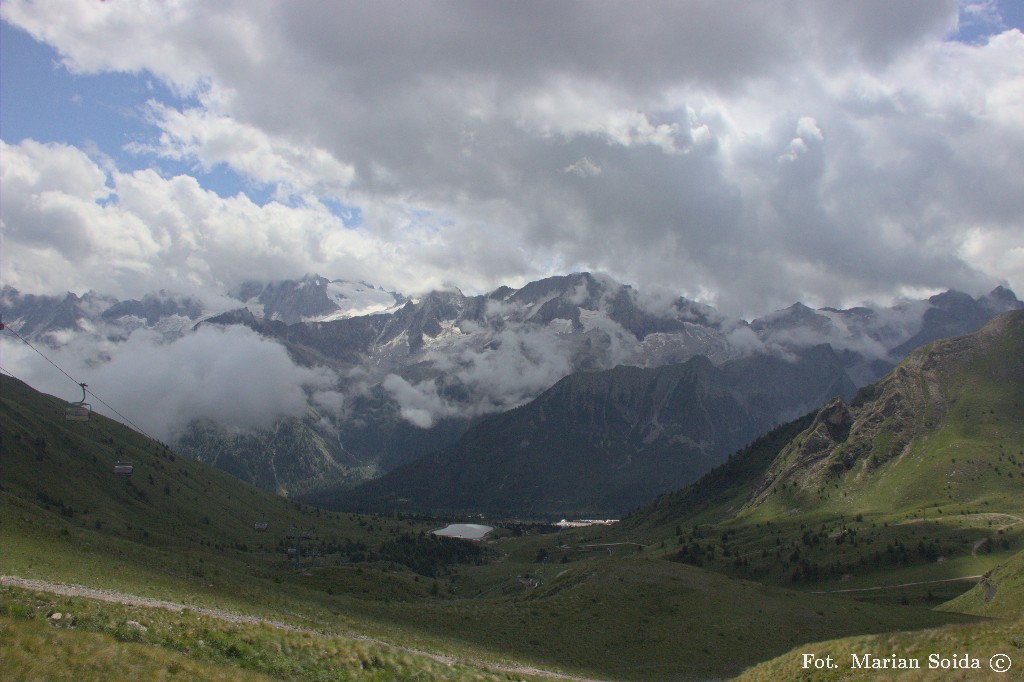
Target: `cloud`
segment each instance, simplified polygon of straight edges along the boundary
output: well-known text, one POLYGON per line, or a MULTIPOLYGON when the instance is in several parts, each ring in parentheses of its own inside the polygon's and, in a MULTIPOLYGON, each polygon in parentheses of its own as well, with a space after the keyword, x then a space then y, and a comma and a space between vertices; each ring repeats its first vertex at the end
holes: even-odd
MULTIPOLYGON (((153 136, 102 176, 62 148, 68 176, 44 192, 41 185, 16 185, 4 218, 6 262, 18 280, 54 291, 66 286, 120 289, 139 297, 157 279, 214 289, 247 271, 294 277, 316 268, 331 277, 363 279, 411 294, 452 281, 471 292, 576 269, 603 271, 639 286, 662 285, 746 318, 802 299, 833 306, 895 298, 907 290, 956 288, 977 292, 1001 281, 1024 289, 1018 259, 996 257, 1023 247, 1018 223, 1024 201, 1024 36, 997 17, 991 4, 925 0, 839 3, 656 2, 380 3, 226 2, 217 4, 32 2, 10 0, 0 10, 4 19, 54 47, 70 73, 140 73, 170 85, 183 100, 153 102, 147 111, 153 136), (266 205, 208 194, 198 170, 223 167, 278 194, 266 205), (154 157, 195 168, 172 176, 138 169, 154 157), (352 230, 331 211, 333 201, 359 210, 363 222, 352 230), (949 40, 970 21, 991 31, 970 44, 949 40), (108 273, 100 269, 101 253, 121 258, 108 273), (95 236, 121 230, 124 245, 95 236)), ((47 177, 48 155, 10 145, 23 163, 47 177)))
MULTIPOLYGON (((418 427, 429 428, 439 419, 451 417, 467 418, 507 410, 525 403, 572 371, 575 348, 569 340, 547 327, 535 327, 529 324, 509 323, 507 327, 495 333, 475 329, 472 324, 464 325, 468 334, 477 338, 462 341, 458 345, 426 352, 421 366, 428 366, 440 376, 413 383, 395 374, 388 374, 380 384, 399 406, 401 416, 418 427)), ((507 314, 512 306, 490 301, 488 316, 507 314)))
MULTIPOLYGON (((136 331, 104 362, 97 362, 74 345, 47 352, 58 365, 89 386, 89 390, 150 435, 168 443, 181 434, 193 419, 209 418, 229 429, 246 430, 269 427, 282 416, 302 416, 307 408, 307 390, 314 391, 314 400, 329 407, 338 404, 336 392, 331 390, 335 377, 326 370, 296 367, 282 346, 262 338, 247 328, 205 326, 171 343, 164 343, 158 334, 142 330, 136 331)), ((48 363, 25 346, 13 344, 6 336, 3 342, 4 368, 33 386, 71 401, 80 399, 80 391, 48 363)), ((109 408, 94 398, 88 398, 95 411, 118 418, 109 408)))
POLYGON ((345 394, 339 391, 331 390, 318 390, 310 395, 310 401, 323 410, 330 414, 338 416, 344 414, 346 403, 346 398, 345 394))
POLYGON ((726 331, 725 335, 730 347, 740 354, 753 354, 765 351, 765 346, 754 331, 749 326, 743 325, 735 325, 726 331))
POLYGON ((437 419, 457 414, 454 405, 445 400, 438 394, 437 386, 433 380, 421 381, 414 385, 403 378, 390 373, 384 380, 381 385, 399 406, 400 414, 403 419, 420 428, 430 428, 437 419))
POLYGON ((495 335, 487 346, 479 351, 465 350, 455 358, 454 376, 472 391, 481 413, 510 409, 530 399, 572 371, 572 348, 551 331, 542 328, 531 331, 507 329, 495 335))
POLYGON ((583 157, 563 168, 563 172, 572 173, 582 178, 593 177, 601 174, 602 170, 601 167, 588 157, 583 157))
POLYGON ((926 300, 901 299, 889 307, 873 304, 842 313, 829 309, 814 310, 814 317, 805 320, 798 326, 777 323, 789 315, 790 311, 778 311, 763 318, 761 322, 768 322, 759 331, 759 339, 749 327, 736 327, 727 334, 736 351, 757 351, 766 349, 770 352, 786 355, 789 351, 829 343, 834 349, 855 351, 869 360, 878 359, 888 361, 899 360, 890 356, 889 351, 906 341, 921 329, 924 314, 931 304, 926 300))
POLYGON ((320 148, 296 145, 269 135, 254 126, 241 124, 229 116, 215 114, 207 109, 193 108, 180 111, 157 102, 150 102, 150 121, 162 131, 158 143, 154 145, 134 144, 129 147, 136 152, 150 152, 162 157, 183 160, 195 160, 206 170, 221 164, 228 165, 255 182, 276 186, 278 199, 286 200, 293 196, 313 195, 318 197, 340 199, 354 176, 353 168, 338 161, 328 152, 320 148))
POLYGON ((283 279, 313 271, 378 283, 413 294, 441 286, 467 261, 492 266, 497 273, 521 266, 521 252, 465 226, 453 229, 466 235, 457 248, 449 248, 437 231, 442 218, 419 213, 406 204, 378 205, 366 214, 385 235, 364 227, 350 227, 316 198, 308 197, 289 204, 273 200, 261 206, 244 194, 222 198, 188 174, 165 177, 151 169, 109 172, 73 146, 25 140, 14 146, 0 140, 0 179, 5 191, 0 209, 5 247, 0 255, 5 283, 30 293, 53 294, 94 290, 126 299, 165 289, 212 299, 252 278, 283 279), (403 234, 400 244, 389 239, 389 226, 403 234))
POLYGON ((959 13, 957 29, 959 35, 967 34, 974 35, 977 31, 986 36, 1003 31, 1006 27, 997 0, 959 0, 959 13))

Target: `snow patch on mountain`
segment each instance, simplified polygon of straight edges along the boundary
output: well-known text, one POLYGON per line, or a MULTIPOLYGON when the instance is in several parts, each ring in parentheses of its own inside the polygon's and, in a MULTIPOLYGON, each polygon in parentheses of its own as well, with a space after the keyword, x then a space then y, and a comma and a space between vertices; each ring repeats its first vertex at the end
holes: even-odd
POLYGON ((571 334, 574 330, 574 325, 573 321, 569 319, 555 317, 546 325, 553 333, 563 335, 571 334))
MULTIPOLYGON (((957 311, 1020 305, 1011 291, 996 291, 984 300, 962 295, 903 302, 893 308, 814 309, 798 304, 750 322, 727 319, 712 308, 666 292, 643 293, 605 277, 578 272, 470 297, 453 288, 429 293, 416 300, 364 283, 311 275, 298 280, 248 284, 211 302, 160 292, 137 301, 120 301, 94 293, 56 297, 25 296, 6 286, 0 293, 0 311, 10 327, 53 348, 72 347, 90 372, 129 350, 141 358, 140 343, 152 343, 154 361, 196 332, 197 323, 219 316, 214 327, 245 326, 292 359, 297 377, 311 367, 321 367, 323 382, 298 381, 320 418, 319 431, 344 444, 345 456, 362 465, 386 447, 410 449, 392 435, 411 426, 418 430, 514 408, 531 400, 569 374, 624 365, 652 368, 684 362, 701 354, 717 365, 741 356, 765 352, 794 361, 801 349, 827 342, 843 354, 840 361, 857 384, 873 381, 882 365, 898 360, 890 350, 921 332, 924 317, 931 310, 933 328, 944 330, 962 317, 957 311), (362 433, 363 444, 351 446, 353 430, 362 433)), ((239 341, 235 336, 204 336, 203 351, 213 352, 214 340, 239 341)), ((272 355, 246 337, 240 342, 260 357, 272 355)), ((153 372, 131 376, 133 385, 153 381, 153 372)), ((230 355, 237 351, 226 343, 218 352, 230 355)))
POLYGON ((439 331, 432 336, 425 336, 424 341, 424 348, 428 351, 437 351, 447 347, 451 347, 461 343, 462 340, 470 335, 463 332, 458 325, 456 319, 444 319, 438 321, 439 331))
POLYGON ((381 314, 395 311, 405 302, 403 298, 392 292, 388 292, 365 283, 340 280, 333 280, 327 286, 327 294, 337 307, 337 311, 326 315, 304 318, 304 321, 317 322, 324 322, 366 315, 381 314))

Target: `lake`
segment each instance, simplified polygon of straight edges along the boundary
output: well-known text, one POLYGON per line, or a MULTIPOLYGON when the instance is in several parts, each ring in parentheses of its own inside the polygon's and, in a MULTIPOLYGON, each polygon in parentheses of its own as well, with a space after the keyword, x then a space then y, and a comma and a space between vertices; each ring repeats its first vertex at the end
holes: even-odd
POLYGON ((434 535, 472 540, 479 540, 495 529, 490 526, 478 524, 454 523, 456 524, 450 524, 445 528, 433 531, 434 535))

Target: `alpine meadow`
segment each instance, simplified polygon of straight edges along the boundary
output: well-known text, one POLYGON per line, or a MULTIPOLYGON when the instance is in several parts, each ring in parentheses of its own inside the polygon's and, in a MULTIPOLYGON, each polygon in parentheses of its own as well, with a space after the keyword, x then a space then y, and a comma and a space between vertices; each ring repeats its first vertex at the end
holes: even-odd
POLYGON ((0 678, 15 680, 711 681, 1024 680, 1024 301, 1024 10, 1016 0, 925 0, 822 3, 793 0, 412 2, 4 0, 0 22, 0 678))

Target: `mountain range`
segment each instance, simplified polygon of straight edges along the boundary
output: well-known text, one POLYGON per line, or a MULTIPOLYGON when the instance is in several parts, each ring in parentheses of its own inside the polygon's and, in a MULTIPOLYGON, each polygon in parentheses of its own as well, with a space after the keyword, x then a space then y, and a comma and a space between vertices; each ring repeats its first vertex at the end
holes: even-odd
POLYGON ((535 518, 619 516, 661 493, 693 481, 735 450, 782 421, 787 421, 836 395, 852 395, 855 389, 836 353, 826 344, 799 351, 793 359, 764 354, 729 360, 716 367, 706 356, 696 356, 684 363, 652 368, 620 366, 611 370, 573 373, 524 406, 480 420, 454 445, 419 458, 356 489, 309 499, 329 508, 427 511, 438 514, 483 513, 500 517, 526 514, 535 518))
MULTIPOLYGON (((0 438, 6 455, 0 492, 5 670, 21 678, 58 667, 104 678, 139 670, 128 660, 173 656, 150 664, 136 678, 187 674, 197 678, 249 679, 255 674, 316 678, 548 679, 559 672, 587 679, 783 679, 799 668, 807 653, 846 662, 853 651, 927 662, 930 652, 988 662, 1016 656, 1022 624, 1024 429, 1024 310, 999 314, 974 334, 928 342, 879 380, 758 437, 689 487, 665 493, 616 524, 567 529, 503 522, 481 543, 434 537, 435 520, 400 514, 337 514, 265 493, 100 415, 84 422, 63 419, 67 403, 0 375, 0 438), (117 474, 125 459, 134 465, 130 477, 117 474)), ((620 368, 571 376, 546 393, 570 392, 557 401, 532 401, 514 412, 568 404, 619 406, 670 401, 678 387, 731 374, 749 375, 740 364, 695 359, 665 368, 620 368)), ((839 354, 820 345, 805 360, 778 357, 780 363, 821 362, 839 354)), ((597 419, 591 427, 601 436, 617 437, 597 419)))
MULTIPOLYGON (((1002 313, 971 334, 937 340, 917 349, 881 380, 859 389, 851 399, 833 398, 818 409, 767 434, 694 483, 664 495, 635 514, 627 524, 634 527, 700 521, 757 523, 780 518, 847 518, 856 514, 887 514, 927 520, 929 510, 942 521, 944 509, 962 517, 969 512, 992 524, 988 512, 1019 509, 1024 485, 1024 411, 1024 309, 1002 313)), ((1020 522, 1019 517, 1008 517, 1013 526, 1020 522)))
MULTIPOLYGON (((365 284, 310 275, 300 280, 246 284, 211 301, 161 291, 134 301, 99 295, 34 296, 6 287, 0 293, 3 320, 25 337, 56 350, 73 346, 97 365, 116 355, 120 344, 142 329, 154 333, 161 343, 171 344, 204 328, 246 328, 284 347, 297 367, 328 369, 338 401, 333 407, 309 401, 307 412, 281 418, 270 428, 240 431, 200 417, 178 425, 167 437, 186 454, 217 465, 259 486, 286 494, 341 500, 345 489, 390 472, 407 478, 441 456, 463 470, 470 459, 505 461, 517 447, 529 456, 514 466, 538 476, 556 469, 594 469, 594 486, 609 476, 622 481, 656 480, 636 495, 612 493, 591 509, 622 510, 672 486, 684 484, 763 431, 838 394, 848 399, 856 388, 881 377, 913 347, 938 336, 970 332, 997 313, 1023 305, 1003 287, 978 298, 954 291, 889 307, 815 310, 801 304, 746 322, 685 298, 648 294, 599 275, 576 273, 469 297, 454 289, 412 298, 365 284), (595 433, 570 463, 551 460, 570 427, 595 433), (531 446, 520 448, 520 417, 535 425, 542 413, 551 431, 532 431, 531 446), (694 417, 705 398, 729 416, 694 417), (493 437, 499 417, 513 440, 493 437), (720 394, 728 409, 712 401, 720 394)), ((583 508, 533 491, 534 509, 556 514, 559 504, 583 508)), ((450 482, 465 474, 429 469, 450 482)))

